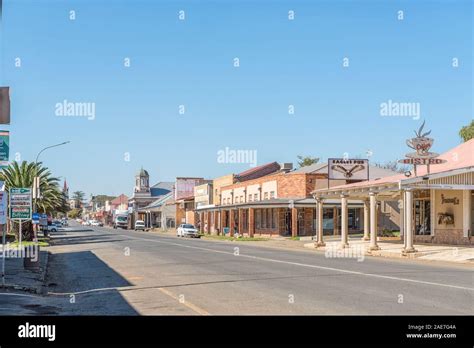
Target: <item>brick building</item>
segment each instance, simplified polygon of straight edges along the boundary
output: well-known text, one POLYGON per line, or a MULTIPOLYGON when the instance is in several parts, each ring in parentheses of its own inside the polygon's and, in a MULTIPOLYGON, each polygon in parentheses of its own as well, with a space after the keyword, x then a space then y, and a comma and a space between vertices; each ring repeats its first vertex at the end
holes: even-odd
MULTIPOLYGON (((206 233, 217 234, 223 233, 232 235, 236 233, 251 236, 258 235, 281 236, 310 236, 316 233, 316 202, 312 195, 313 191, 324 187, 341 185, 341 181, 332 181, 328 184, 327 175, 327 164, 323 163, 305 167, 292 171, 280 171, 252 179, 225 185, 220 185, 215 197, 214 206, 196 207, 199 218, 201 230, 206 233)), ((338 234, 340 224, 339 219, 340 201, 335 200, 326 202, 325 211, 325 230, 332 233, 338 234)), ((355 200, 348 202, 351 216, 350 227, 351 231, 357 232, 361 231, 363 201, 355 200)), ((393 172, 371 167, 372 177, 379 177, 393 174, 393 172)), ((230 176, 218 178, 218 181, 229 180, 230 176)))

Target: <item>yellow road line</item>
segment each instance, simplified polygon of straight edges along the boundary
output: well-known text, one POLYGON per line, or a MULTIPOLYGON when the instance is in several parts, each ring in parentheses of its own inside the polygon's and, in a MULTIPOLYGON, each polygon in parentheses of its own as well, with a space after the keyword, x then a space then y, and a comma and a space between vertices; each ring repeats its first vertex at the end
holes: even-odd
POLYGON ((201 315, 210 315, 210 313, 201 308, 186 300, 182 302, 177 296, 168 290, 163 288, 158 288, 161 292, 171 297, 192 310, 201 315))

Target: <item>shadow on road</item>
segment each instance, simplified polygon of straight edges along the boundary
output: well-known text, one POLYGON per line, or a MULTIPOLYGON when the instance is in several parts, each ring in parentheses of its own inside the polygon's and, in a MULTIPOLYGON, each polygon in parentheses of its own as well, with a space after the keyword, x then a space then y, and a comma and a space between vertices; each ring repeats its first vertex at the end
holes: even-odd
POLYGON ((47 280, 48 291, 48 295, 58 297, 61 303, 62 311, 58 314, 75 315, 136 315, 138 314, 121 295, 117 288, 130 286, 133 284, 130 283, 101 260, 93 253, 89 251, 83 251, 81 252, 55 253, 50 256, 47 280))

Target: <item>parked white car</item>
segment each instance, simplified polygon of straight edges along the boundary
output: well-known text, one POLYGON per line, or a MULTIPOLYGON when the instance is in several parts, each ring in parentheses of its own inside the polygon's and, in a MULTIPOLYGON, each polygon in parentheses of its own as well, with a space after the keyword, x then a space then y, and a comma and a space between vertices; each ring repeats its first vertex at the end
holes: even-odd
POLYGON ((50 223, 52 224, 48 224, 47 228, 48 232, 55 232, 59 231, 59 229, 63 226, 60 226, 55 223, 50 223))
POLYGON ((90 223, 91 226, 99 226, 102 224, 97 220, 91 220, 90 223))
POLYGON ((135 223, 134 229, 135 231, 139 230, 143 230, 144 232, 145 228, 145 222, 142 220, 137 220, 135 223))
POLYGON ((190 224, 180 224, 177 230, 177 237, 191 237, 200 238, 200 235, 198 230, 194 225, 190 224))

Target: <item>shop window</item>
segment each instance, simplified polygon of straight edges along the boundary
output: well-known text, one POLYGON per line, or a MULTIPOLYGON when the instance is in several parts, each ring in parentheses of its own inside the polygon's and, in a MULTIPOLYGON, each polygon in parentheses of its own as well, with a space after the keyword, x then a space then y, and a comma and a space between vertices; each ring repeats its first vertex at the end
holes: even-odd
POLYGON ((431 232, 431 204, 430 200, 426 199, 414 199, 414 215, 415 235, 429 235, 431 232))
POLYGON ((261 211, 260 209, 256 209, 255 214, 255 218, 256 228, 259 229, 261 228, 261 211))
POLYGON ((267 209, 267 228, 272 228, 272 217, 273 217, 272 213, 272 209, 267 209))
POLYGON ((261 225, 264 230, 267 226, 266 221, 267 223, 266 219, 267 211, 266 209, 262 209, 262 223, 261 225))

